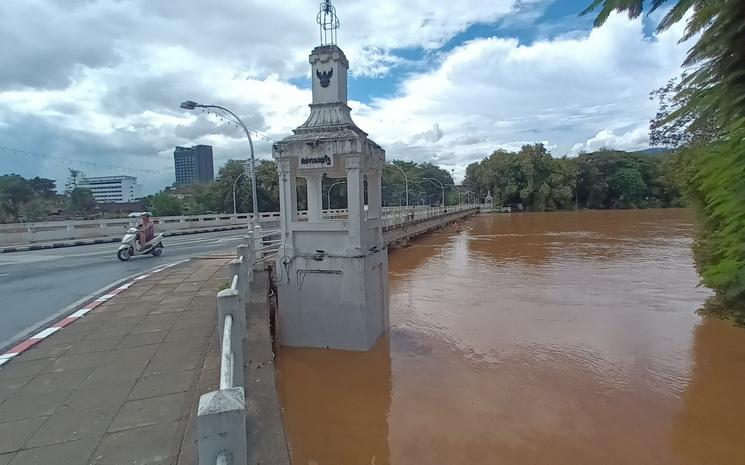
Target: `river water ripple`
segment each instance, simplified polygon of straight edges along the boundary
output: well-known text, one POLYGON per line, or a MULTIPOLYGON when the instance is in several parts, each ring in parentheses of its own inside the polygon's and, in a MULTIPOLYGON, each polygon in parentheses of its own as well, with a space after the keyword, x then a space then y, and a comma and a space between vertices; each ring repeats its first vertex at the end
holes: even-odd
POLYGON ((745 455, 745 330, 717 320, 702 319, 694 313, 710 293, 699 286, 690 252, 693 230, 692 219, 684 209, 495 215, 480 215, 443 231, 420 238, 408 248, 389 252, 391 331, 367 354, 281 347, 278 356, 280 389, 294 465, 443 464, 744 464, 745 455))

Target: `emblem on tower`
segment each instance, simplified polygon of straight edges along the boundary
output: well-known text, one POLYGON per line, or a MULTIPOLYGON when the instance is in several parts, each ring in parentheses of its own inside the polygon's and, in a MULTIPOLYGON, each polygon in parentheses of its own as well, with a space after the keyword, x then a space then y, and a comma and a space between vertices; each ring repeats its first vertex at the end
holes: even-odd
POLYGON ((337 40, 337 31, 340 26, 340 23, 334 6, 332 5, 330 0, 325 0, 320 3, 319 10, 317 17, 317 22, 319 25, 320 41, 320 45, 335 45, 337 40))
POLYGON ((316 74, 320 82, 321 87, 325 87, 324 88, 329 86, 330 80, 333 75, 333 69, 329 69, 331 70, 321 72, 317 70, 316 74))

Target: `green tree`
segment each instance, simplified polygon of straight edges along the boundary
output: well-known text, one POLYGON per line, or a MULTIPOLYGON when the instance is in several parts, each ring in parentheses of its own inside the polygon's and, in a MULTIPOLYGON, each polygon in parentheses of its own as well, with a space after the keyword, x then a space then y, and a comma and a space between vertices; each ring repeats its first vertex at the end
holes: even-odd
POLYGON ((90 213, 95 209, 96 201, 91 190, 85 188, 81 188, 74 188, 70 194, 71 206, 72 211, 86 214, 90 213))
POLYGON ((70 168, 68 168, 69 174, 68 179, 65 185, 65 193, 69 195, 78 185, 81 180, 85 178, 85 174, 82 171, 70 168))
MULTIPOLYGON (((683 181, 688 198, 699 214, 699 231, 694 247, 695 258, 704 283, 716 291, 722 313, 745 322, 745 184, 745 103, 745 27, 745 3, 741 0, 681 0, 673 1, 657 0, 650 3, 651 11, 667 3, 674 4, 658 25, 658 30, 664 30, 683 19, 686 12, 691 11, 683 39, 696 38, 683 64, 692 70, 681 76, 680 82, 661 90, 660 112, 651 125, 653 137, 666 138, 679 148, 676 155, 679 159, 672 163, 679 178, 683 181)), ((596 26, 602 25, 612 10, 625 11, 632 17, 640 15, 645 5, 642 0, 594 0, 584 13, 600 10, 595 22, 596 26)))
POLYGON ((22 214, 26 219, 28 221, 37 221, 42 220, 48 215, 50 210, 48 205, 45 201, 40 198, 35 198, 24 204, 20 210, 22 214))
POLYGON ((631 167, 624 167, 615 172, 608 182, 611 194, 614 199, 615 207, 624 208, 633 208, 642 204, 646 195, 647 187, 641 174, 638 169, 631 167))
POLYGON ((178 216, 184 214, 184 205, 183 201, 176 197, 165 192, 162 192, 148 196, 143 199, 143 204, 156 216, 178 216))
MULTIPOLYGON (((241 160, 229 160, 220 168, 216 179, 209 183, 192 186, 192 195, 185 203, 184 210, 191 214, 202 214, 207 212, 228 213, 233 213, 233 187, 235 182, 236 211, 244 213, 251 212, 253 208, 251 177, 245 173, 245 162, 241 160)), ((268 160, 259 160, 256 168, 257 190, 257 199, 259 211, 279 211, 279 182, 275 162, 268 160)))
POLYGON ((16 221, 19 215, 19 210, 23 204, 33 199, 35 193, 26 179, 19 175, 14 174, 0 176, 0 206, 7 221, 16 221))
MULTIPOLYGON (((420 163, 398 160, 392 160, 389 164, 394 164, 403 170, 408 178, 409 198, 409 205, 416 205, 418 199, 425 203, 440 203, 443 191, 438 181, 444 186, 447 203, 452 205, 457 199, 457 194, 453 189, 454 183, 451 175, 447 170, 428 162, 420 163), (430 182, 427 178, 436 180, 430 182)), ((382 182, 382 203, 387 206, 404 205, 406 201, 405 195, 406 189, 406 184, 403 174, 398 169, 389 166, 383 169, 382 182)), ((335 193, 339 186, 333 188, 335 193)))
POLYGON ((56 182, 51 179, 36 177, 32 179, 28 180, 29 187, 31 188, 35 195, 45 199, 53 198, 56 194, 56 182))
POLYGON ((541 144, 523 146, 517 153, 499 150, 483 160, 468 166, 464 183, 470 190, 484 193, 491 190, 495 204, 522 208, 532 211, 548 211, 574 208, 575 204, 583 208, 620 208, 679 205, 679 195, 672 179, 663 177, 667 174, 665 162, 667 155, 647 155, 605 150, 587 154, 581 154, 574 158, 553 158, 541 144))

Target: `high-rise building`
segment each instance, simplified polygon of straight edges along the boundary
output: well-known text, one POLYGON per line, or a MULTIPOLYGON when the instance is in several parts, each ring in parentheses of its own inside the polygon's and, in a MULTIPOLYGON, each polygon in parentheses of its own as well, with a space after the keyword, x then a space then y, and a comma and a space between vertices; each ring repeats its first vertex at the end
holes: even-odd
POLYGON ((111 202, 115 203, 132 202, 141 198, 141 185, 137 184, 137 178, 133 176, 122 175, 120 176, 86 177, 77 182, 77 187, 91 190, 96 201, 106 203, 111 202))
POLYGON ((176 147, 174 154, 174 158, 175 178, 177 186, 185 186, 197 183, 206 183, 214 179, 214 175, 212 147, 208 145, 198 145, 191 147, 176 147))

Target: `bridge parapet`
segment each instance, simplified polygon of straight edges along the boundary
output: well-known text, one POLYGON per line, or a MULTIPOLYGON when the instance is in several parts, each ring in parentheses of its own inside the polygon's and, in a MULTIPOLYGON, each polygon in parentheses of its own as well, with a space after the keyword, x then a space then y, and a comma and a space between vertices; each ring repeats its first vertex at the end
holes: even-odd
POLYGON ((199 400, 197 423, 199 465, 223 464, 247 465, 246 406, 244 367, 244 346, 247 338, 246 319, 246 308, 253 278, 253 265, 255 253, 253 249, 253 238, 249 236, 246 245, 239 246, 237 250, 238 257, 229 263, 230 287, 217 293, 217 305, 220 342, 220 374, 219 389, 202 395, 199 400))
MULTIPOLYGON (((0 247, 47 242, 73 240, 115 238, 121 237, 126 229, 134 225, 134 220, 127 218, 17 223, 0 224, 0 247)), ((156 217, 154 221, 159 231, 167 235, 184 231, 226 227, 248 226, 253 218, 252 214, 234 214, 189 215, 156 217)), ((475 208, 475 205, 456 205, 444 207, 414 206, 382 207, 383 230, 399 227, 413 221, 428 219, 442 215, 446 211, 461 211, 475 208)), ((279 227, 280 212, 260 212, 259 222, 264 231, 273 231, 279 227)), ((325 209, 323 213, 324 218, 342 220, 347 218, 348 209, 325 209)), ((308 211, 297 211, 298 219, 308 218, 308 211)))

